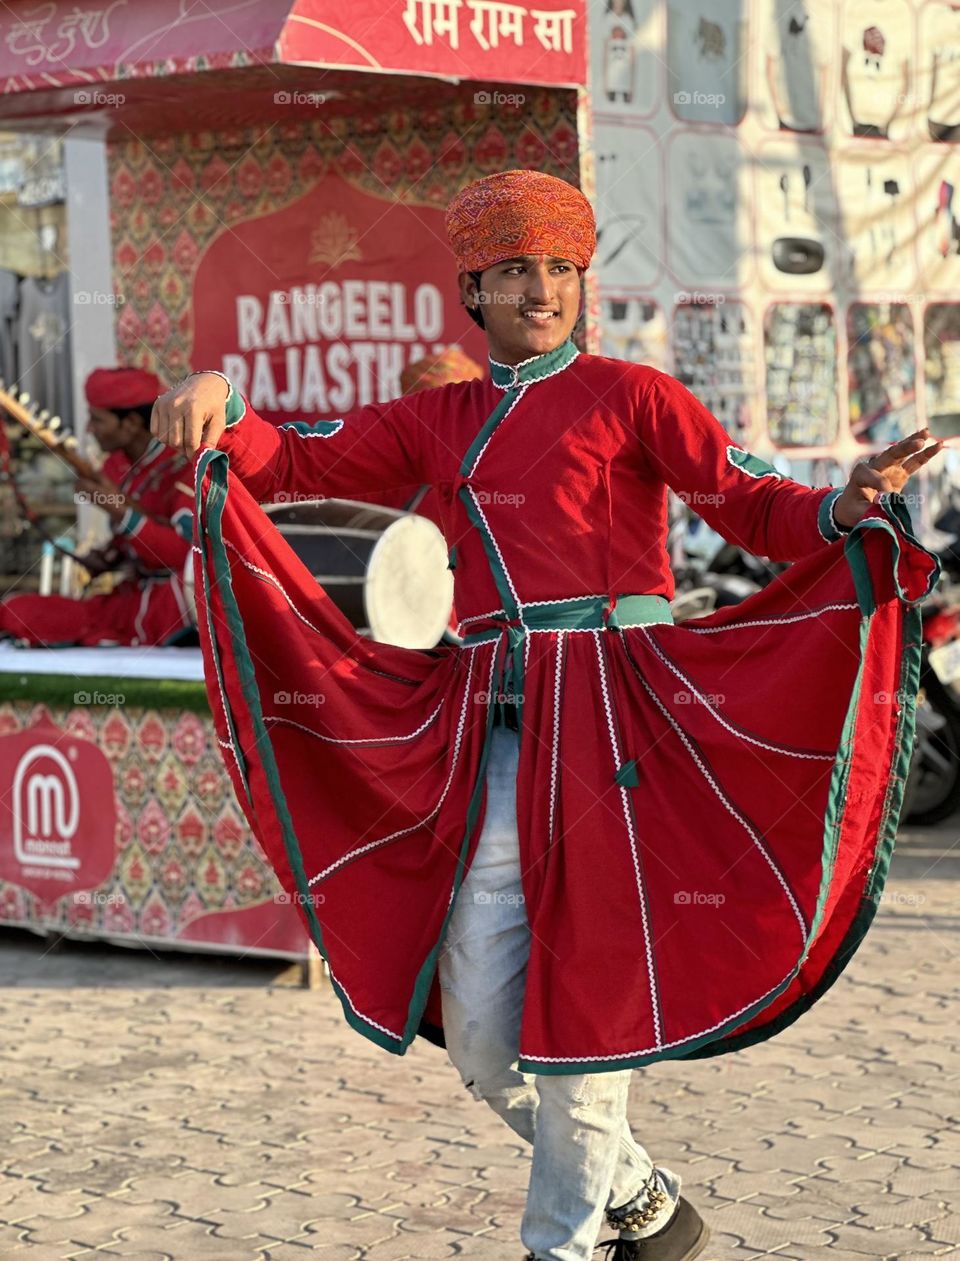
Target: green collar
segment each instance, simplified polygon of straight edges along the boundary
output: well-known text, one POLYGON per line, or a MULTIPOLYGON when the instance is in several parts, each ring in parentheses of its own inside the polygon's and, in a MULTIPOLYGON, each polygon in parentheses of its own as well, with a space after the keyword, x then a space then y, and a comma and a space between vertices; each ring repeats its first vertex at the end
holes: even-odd
POLYGON ((570 338, 553 350, 527 359, 516 365, 507 365, 489 358, 492 383, 502 389, 509 389, 534 382, 563 371, 580 353, 570 338))

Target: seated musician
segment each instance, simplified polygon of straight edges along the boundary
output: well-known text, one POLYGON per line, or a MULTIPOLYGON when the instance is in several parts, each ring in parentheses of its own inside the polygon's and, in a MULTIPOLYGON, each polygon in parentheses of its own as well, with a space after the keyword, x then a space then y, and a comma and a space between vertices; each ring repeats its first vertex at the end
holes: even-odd
POLYGON ((10 594, 0 601, 0 635, 35 646, 171 645, 193 637, 193 615, 184 594, 183 576, 193 537, 193 478, 186 459, 149 434, 152 404, 164 388, 156 375, 132 368, 96 369, 86 381, 85 392, 90 411, 89 428, 107 457, 96 477, 78 477, 75 488, 109 516, 112 536, 108 544, 76 558, 93 576, 116 571, 121 579, 110 592, 73 599, 58 595, 10 594))

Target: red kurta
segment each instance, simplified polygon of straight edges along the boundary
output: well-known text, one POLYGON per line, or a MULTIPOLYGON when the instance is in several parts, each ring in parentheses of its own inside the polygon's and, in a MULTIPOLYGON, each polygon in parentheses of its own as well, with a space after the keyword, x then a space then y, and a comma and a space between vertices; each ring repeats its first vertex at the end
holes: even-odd
POLYGON ((138 574, 118 583, 112 592, 73 599, 57 595, 10 595, 0 602, 0 630, 39 646, 160 645, 175 643, 192 625, 192 616, 183 593, 183 572, 192 541, 193 501, 189 491, 190 475, 185 460, 154 438, 134 466, 123 452, 114 452, 105 460, 102 472, 137 502, 143 510, 128 509, 116 526, 112 542, 138 574))
POLYGON ((440 1019, 435 967, 447 919, 479 837, 485 803, 483 774, 495 692, 514 691, 523 709, 517 791, 524 896, 532 934, 521 1035, 520 1069, 533 1072, 601 1071, 732 1049, 768 1037, 797 1017, 832 983, 863 936, 884 886, 912 737, 919 645, 917 604, 934 583, 938 562, 915 541, 900 497, 877 504, 842 543, 829 515, 834 490, 804 488, 734 445, 708 411, 675 379, 650 368, 578 353, 570 343, 515 370, 492 364, 493 379, 457 384, 356 410, 341 421, 274 428, 231 395, 226 435, 197 458, 198 602, 210 697, 229 768, 250 823, 329 963, 349 1023, 396 1054, 440 1019), (342 496, 427 482, 439 488, 444 532, 456 552, 456 601, 467 643, 423 652, 376 644, 358 636, 255 505, 277 492, 342 496), (770 586, 738 607, 674 627, 663 599, 674 591, 665 550, 667 484, 731 540, 772 559, 798 561, 770 586))

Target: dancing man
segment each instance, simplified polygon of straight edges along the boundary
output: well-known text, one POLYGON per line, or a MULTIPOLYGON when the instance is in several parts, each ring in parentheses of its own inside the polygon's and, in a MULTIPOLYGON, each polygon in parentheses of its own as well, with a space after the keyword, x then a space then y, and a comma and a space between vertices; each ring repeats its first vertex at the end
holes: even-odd
POLYGON ((725 1053, 770 1037, 802 1014, 833 982, 863 937, 883 888, 912 738, 919 646, 917 606, 937 580, 937 561, 914 539, 901 488, 939 449, 922 430, 857 466, 845 487, 806 488, 739 447, 687 389, 655 368, 580 353, 571 339, 596 238, 589 201, 566 182, 535 171, 505 171, 470 184, 451 202, 446 219, 464 305, 487 332, 490 376, 360 408, 337 420, 276 426, 263 422, 223 376, 197 373, 156 402, 152 432, 196 463, 197 599, 209 694, 227 766, 248 819, 326 960, 349 1025, 388 1051, 402 1055, 419 1033, 444 1045, 468 1089, 533 1146, 521 1237, 531 1261, 583 1261, 606 1214, 616 1261, 685 1261, 703 1251, 708 1231, 671 1170, 653 1161, 626 1123, 630 1070, 659 1061, 725 1053), (356 633, 257 508, 277 492, 342 496, 428 483, 438 490, 464 643, 420 652, 372 642, 356 633), (669 611, 673 585, 664 545, 668 485, 732 542, 792 566, 746 603, 676 626, 669 611))

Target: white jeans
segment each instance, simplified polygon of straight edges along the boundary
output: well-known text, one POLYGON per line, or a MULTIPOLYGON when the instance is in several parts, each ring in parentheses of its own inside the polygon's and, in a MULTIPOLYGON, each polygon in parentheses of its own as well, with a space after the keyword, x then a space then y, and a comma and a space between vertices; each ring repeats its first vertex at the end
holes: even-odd
MULTIPOLYGON (((486 815, 475 858, 458 894, 438 964, 447 1052, 474 1097, 485 1102, 519 1135, 534 1146, 527 1202, 521 1226, 521 1241, 541 1261, 581 1261, 592 1256, 605 1209, 623 1207, 636 1197, 654 1169, 649 1155, 634 1141, 626 1116, 631 1070, 582 1074, 536 1075, 518 1072, 519 1032, 530 938, 521 885, 515 799, 519 742, 517 733, 506 727, 495 727, 488 760, 486 815)), ((623 1237, 638 1239, 659 1231, 671 1216, 679 1197, 680 1178, 660 1165, 656 1183, 668 1198, 656 1218, 640 1231, 623 1237)), ((646 1194, 635 1205, 645 1208, 646 1194)))

